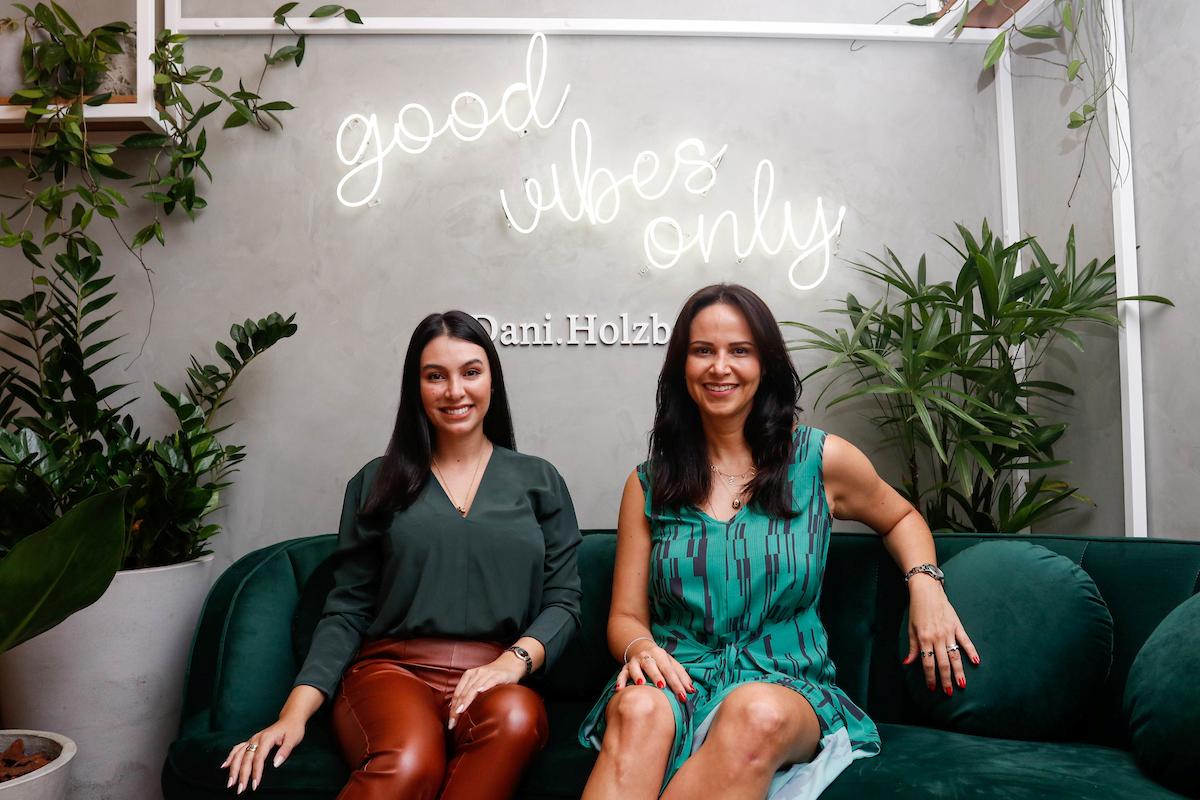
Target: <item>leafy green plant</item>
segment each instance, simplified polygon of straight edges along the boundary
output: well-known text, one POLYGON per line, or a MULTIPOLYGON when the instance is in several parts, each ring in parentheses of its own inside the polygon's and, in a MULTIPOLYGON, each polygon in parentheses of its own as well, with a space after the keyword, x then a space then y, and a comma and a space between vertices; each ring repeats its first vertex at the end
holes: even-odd
POLYGON ((1115 258, 1078 267, 1073 228, 1069 234, 1062 264, 1053 263, 1033 236, 1005 246, 984 221, 979 238, 959 224, 960 245, 946 240, 963 262, 955 281, 929 283, 924 255, 913 275, 891 251, 855 268, 879 282, 884 296, 868 308, 851 293, 831 313, 843 314, 850 326, 832 331, 800 322, 784 322, 811 335, 789 343, 793 349, 824 351, 833 357, 804 378, 826 371, 835 375, 818 396, 818 403, 841 378, 851 379, 851 389, 829 401, 828 407, 867 396, 879 407, 871 421, 887 434, 885 441, 899 449, 906 470, 898 491, 918 509, 934 530, 1015 532, 1063 512, 1066 499, 1087 500, 1070 484, 1041 473, 1071 463, 1054 456, 1054 446, 1067 431, 1067 423, 1051 421, 1027 407, 1031 399, 1058 407, 1075 392, 1068 386, 1039 377, 1039 366, 1060 336, 1082 352, 1084 342, 1070 326, 1086 322, 1115 328, 1120 322, 1110 311, 1119 302, 1136 300, 1174 305, 1156 294, 1116 298, 1115 258), (1021 256, 1032 257, 1031 269, 1018 273, 1021 256), (1031 479, 1024 486, 1016 479, 1019 471, 1028 471, 1031 479), (924 473, 923 464, 932 464, 931 474, 924 473))
POLYGON ((2 332, 9 342, 0 349, 18 365, 4 369, 0 384, 0 555, 86 498, 119 486, 128 490, 126 539, 123 560, 125 568, 156 566, 187 560, 206 553, 205 543, 219 528, 203 520, 219 506, 220 493, 245 454, 241 445, 222 445, 218 438, 228 427, 216 425, 216 414, 229 400, 229 389, 252 360, 297 330, 293 316, 276 315, 231 326, 231 344, 217 342, 215 349, 223 364, 202 363, 192 356, 185 391, 178 395, 156 384, 159 393, 177 418, 178 431, 156 441, 142 435, 131 416, 121 412, 135 397, 113 406, 108 400, 128 385, 98 383, 98 374, 117 357, 108 353, 120 337, 105 338, 116 293, 105 291, 113 276, 98 277, 99 256, 82 255, 68 247, 67 256, 57 259, 52 274, 34 277, 34 291, 19 300, 0 300, 0 314, 18 329, 2 332))
POLYGON ((1030 42, 1063 39, 1062 52, 1065 58, 1062 63, 1041 55, 1028 56, 1060 67, 1067 83, 1084 82, 1088 87, 1085 96, 1068 111, 1066 125, 1070 130, 1084 128, 1084 154, 1103 98, 1113 90, 1115 79, 1113 60, 1107 49, 1110 31, 1101 0, 1055 0, 1056 24, 1017 25, 1016 10, 1005 0, 944 0, 941 10, 908 21, 915 25, 933 25, 961 3, 961 12, 955 28, 955 36, 962 31, 970 12, 981 5, 1000 6, 1013 12, 1012 18, 1000 27, 985 52, 982 65, 985 70, 996 65, 1005 52, 1030 42))
POLYGON ((25 538, 0 563, 0 654, 55 626, 77 611, 95 602, 105 592, 121 564, 124 541, 124 490, 114 490, 88 498, 46 528, 25 538))

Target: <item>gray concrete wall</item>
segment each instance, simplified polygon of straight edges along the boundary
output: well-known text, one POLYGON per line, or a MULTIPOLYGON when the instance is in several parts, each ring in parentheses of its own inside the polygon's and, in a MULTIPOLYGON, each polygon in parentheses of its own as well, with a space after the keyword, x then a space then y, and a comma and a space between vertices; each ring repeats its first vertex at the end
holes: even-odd
MULTIPOLYGON (((238 422, 227 436, 247 444, 250 454, 219 518, 228 528, 214 544, 222 561, 279 539, 332 530, 346 478, 384 447, 395 408, 401 357, 413 325, 426 312, 458 306, 506 320, 538 321, 551 312, 558 327, 566 314, 672 318, 689 291, 714 280, 738 280, 763 293, 779 317, 831 325, 841 318, 820 312, 848 291, 872 299, 872 287, 840 260, 817 290, 797 293, 786 281, 786 259, 753 255, 740 265, 726 247, 708 266, 691 257, 670 271, 644 270, 640 242, 644 222, 662 212, 685 218, 730 208, 748 216, 753 169, 759 158, 770 157, 778 168, 777 198, 792 198, 804 220, 817 193, 848 208, 839 254, 850 259, 888 244, 907 262, 929 251, 933 275, 947 278, 956 269, 935 234, 1000 216, 992 87, 978 80, 979 49, 872 43, 856 53, 840 42, 588 38, 551 39, 547 93, 570 81, 572 94, 558 126, 521 138, 494 130, 472 145, 440 140, 423 156, 390 159, 379 206, 352 209, 341 207, 332 192, 343 170, 332 155, 335 130, 347 112, 376 112, 386 119, 411 100, 441 111, 457 91, 470 89, 491 100, 520 75, 526 41, 521 37, 311 37, 304 67, 272 70, 262 93, 296 103, 281 133, 210 129, 208 207, 194 224, 171 218, 166 249, 149 248, 157 306, 145 352, 119 376, 137 382, 144 397, 132 407, 148 430, 162 432, 171 421, 153 392, 152 380, 181 388, 188 353, 208 356, 231 322, 273 311, 297 312, 301 330, 244 375, 227 418, 238 422), (570 121, 579 115, 592 123, 597 164, 617 168, 645 148, 665 154, 685 135, 730 146, 713 191, 702 201, 676 194, 659 204, 632 203, 612 225, 592 228, 549 216, 530 237, 506 229, 495 195, 568 159, 570 121)), ((661 349, 634 347, 503 348, 520 448, 549 458, 567 476, 584 526, 612 526, 623 477, 643 455, 661 349)), ((812 408, 822 379, 805 390, 806 421, 853 440, 893 482, 901 475, 860 410, 812 408)), ((1107 500, 1120 485, 1119 433, 1088 436, 1087 422, 1075 431, 1080 484, 1107 500)), ((134 353, 149 325, 150 290, 135 261, 108 235, 105 248, 123 294, 122 328, 134 353)), ((197 38, 188 45, 192 62, 224 66, 229 76, 256 77, 266 40, 252 37, 197 38)), ((1023 184, 1050 209, 1065 181, 1049 170, 1072 170, 1070 157, 1053 146, 1043 162, 1023 161, 1023 184)), ((1106 210, 1095 204, 1079 214, 1090 221, 1079 251, 1107 255, 1106 210)), ((1108 503, 1056 530, 1106 532, 1122 513, 1108 503)), ((24 270, 10 252, 0 253, 0 289, 18 292, 24 270)), ((1115 361, 1115 339, 1110 349, 1089 344, 1087 359, 1115 361)), ((1117 413, 1109 396, 1090 418, 1097 424, 1117 413)), ((1026 200, 1029 225, 1052 212, 1026 200)), ((1063 216, 1044 233, 1059 249, 1063 216)), ((1040 125, 1028 111, 1023 134, 1035 139, 1040 125)), ((1036 107, 1033 90, 1021 85, 1019 101, 1036 107)), ((136 230, 143 219, 135 212, 126 230, 136 230)), ((802 371, 818 359, 801 355, 802 371)))
POLYGON ((1197 422, 1197 393, 1200 389, 1200 336, 1194 323, 1194 308, 1200 300, 1200 281, 1195 242, 1196 220, 1200 218, 1200 106, 1196 103, 1194 88, 1200 69, 1200 7, 1185 0, 1163 0, 1153 3, 1127 3, 1127 26, 1131 34, 1130 89, 1134 184, 1136 197, 1141 291, 1171 297, 1177 309, 1143 306, 1142 323, 1150 529, 1154 535, 1200 539, 1200 496, 1195 492, 1200 470, 1200 426, 1197 422))
MULTIPOLYGON (((1079 270, 1094 258, 1104 261, 1114 252, 1109 151, 1106 143, 1106 118, 1102 110, 1092 131, 1067 129, 1068 114, 1086 100, 1091 85, 1079 80, 1068 86, 1059 63, 1066 63, 1061 43, 1030 43, 1026 39, 1013 63, 1022 234, 1035 236, 1054 262, 1062 263, 1069 228, 1075 227, 1079 270)), ((1036 377, 1069 385, 1077 391, 1064 407, 1037 401, 1030 407, 1050 421, 1068 422, 1069 430, 1055 448, 1055 456, 1073 463, 1048 471, 1049 478, 1069 482, 1086 499, 1068 502, 1067 511, 1034 527, 1043 532, 1086 532, 1098 535, 1123 535, 1124 527, 1122 437, 1118 338, 1116 330, 1091 323, 1071 326, 1084 343, 1084 353, 1062 338, 1051 346, 1036 377)))

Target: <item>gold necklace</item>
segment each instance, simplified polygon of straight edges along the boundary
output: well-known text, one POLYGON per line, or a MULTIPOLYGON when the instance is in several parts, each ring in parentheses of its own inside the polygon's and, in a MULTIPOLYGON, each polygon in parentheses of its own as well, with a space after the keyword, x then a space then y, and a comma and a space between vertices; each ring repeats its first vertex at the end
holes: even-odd
POLYGON ((489 448, 482 448, 469 484, 467 490, 467 497, 463 504, 459 504, 451 491, 449 483, 446 479, 439 466, 435 456, 432 460, 432 465, 434 470, 441 481, 448 497, 460 515, 465 518, 468 510, 466 505, 471 499, 471 491, 475 483, 475 479, 477 475, 484 456, 489 448))
MULTIPOLYGON (((735 495, 732 489, 735 478, 743 478, 750 474, 756 474, 757 470, 753 467, 739 475, 728 475, 722 472, 717 465, 710 465, 710 469, 719 476, 726 478, 724 482, 718 481, 718 483, 728 484, 723 486, 726 492, 731 497, 731 506, 736 511, 740 509, 743 504, 739 496, 745 491, 744 484, 741 490, 735 495)), ((710 501, 710 510, 714 510, 710 501)), ((713 514, 714 518, 717 516, 713 514)))

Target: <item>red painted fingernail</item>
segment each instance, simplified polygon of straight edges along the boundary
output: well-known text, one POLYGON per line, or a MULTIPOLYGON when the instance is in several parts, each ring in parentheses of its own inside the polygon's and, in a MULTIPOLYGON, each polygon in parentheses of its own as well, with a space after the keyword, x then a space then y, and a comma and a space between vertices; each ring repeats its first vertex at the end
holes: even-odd
POLYGON ((644 680, 639 678, 636 682, 637 685, 642 685, 644 684, 644 680))
POLYGON ((933 692, 935 689, 935 685, 932 683, 927 683, 927 686, 930 692, 933 692))
POLYGON ((949 686, 945 686, 947 687, 944 687, 944 691, 947 696, 952 696, 953 694, 953 687, 949 686))
POLYGON ((661 689, 665 687, 665 683, 662 681, 657 681, 655 685, 656 685, 657 688, 661 689))
POLYGON ((623 687, 620 685, 616 685, 615 688, 616 691, 620 691, 623 687))
POLYGON ((695 689, 695 687, 689 687, 688 690, 689 693, 694 693, 698 690, 695 689))
POLYGON ((681 702, 686 702, 686 696, 683 692, 679 692, 681 693, 678 693, 678 697, 681 702))
POLYGON ((972 661, 975 665, 979 665, 981 659, 977 656, 972 656, 972 661))
POLYGON ((965 689, 966 681, 965 677, 960 676, 958 679, 958 687, 961 689, 965 689))

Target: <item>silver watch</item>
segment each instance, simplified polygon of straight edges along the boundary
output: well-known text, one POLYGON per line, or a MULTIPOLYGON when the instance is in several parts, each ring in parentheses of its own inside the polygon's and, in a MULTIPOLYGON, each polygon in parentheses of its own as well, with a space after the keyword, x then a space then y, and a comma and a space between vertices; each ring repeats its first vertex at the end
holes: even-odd
POLYGON ((904 574, 904 579, 907 584, 912 576, 921 573, 928 575, 938 581, 944 586, 945 582, 945 577, 943 571, 934 564, 922 564, 911 569, 904 574))
POLYGON ((533 666, 531 656, 525 648, 515 645, 506 649, 506 652, 511 652, 524 661, 525 665, 525 676, 529 676, 532 672, 533 666))

